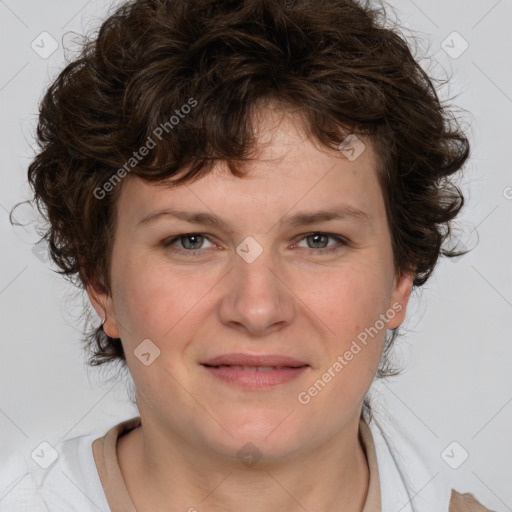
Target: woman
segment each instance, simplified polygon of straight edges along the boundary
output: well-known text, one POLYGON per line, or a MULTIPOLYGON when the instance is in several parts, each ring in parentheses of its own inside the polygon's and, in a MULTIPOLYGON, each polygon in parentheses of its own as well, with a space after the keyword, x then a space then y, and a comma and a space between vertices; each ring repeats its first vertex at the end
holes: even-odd
POLYGON ((461 253, 441 249, 464 199, 449 177, 462 168, 469 155, 468 141, 438 99, 434 88, 397 32, 384 27, 382 13, 348 0, 288 1, 137 0, 126 4, 104 22, 98 35, 52 84, 42 102, 38 133, 41 149, 28 170, 36 200, 51 224, 47 234, 53 260, 86 291, 102 322, 88 337, 92 365, 122 360, 134 379, 139 416, 115 426, 103 437, 83 436, 60 444, 58 461, 15 486, 0 503, 7 510, 154 511, 167 510, 240 510, 449 511, 488 510, 469 494, 462 494, 441 478, 418 490, 428 472, 416 450, 373 419, 367 394, 374 378, 392 374, 387 356, 405 315, 411 290, 426 283, 441 253, 452 257, 461 253))

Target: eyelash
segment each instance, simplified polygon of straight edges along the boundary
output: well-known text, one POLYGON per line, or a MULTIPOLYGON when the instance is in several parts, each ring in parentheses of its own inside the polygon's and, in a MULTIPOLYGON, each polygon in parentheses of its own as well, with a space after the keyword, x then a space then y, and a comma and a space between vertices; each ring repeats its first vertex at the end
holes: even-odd
MULTIPOLYGON (((315 235, 319 235, 334 239, 340 244, 331 247, 315 249, 309 248, 305 248, 308 252, 324 254, 335 253, 339 251, 347 245, 348 245, 348 240, 338 235, 322 232, 310 232, 302 236, 296 243, 298 243, 308 237, 315 235)), ((163 241, 163 247, 172 252, 184 254, 185 253, 189 256, 194 256, 203 251, 203 249, 197 249, 191 250, 179 248, 171 245, 183 238, 190 236, 200 236, 210 241, 207 235, 200 233, 184 233, 163 241)))

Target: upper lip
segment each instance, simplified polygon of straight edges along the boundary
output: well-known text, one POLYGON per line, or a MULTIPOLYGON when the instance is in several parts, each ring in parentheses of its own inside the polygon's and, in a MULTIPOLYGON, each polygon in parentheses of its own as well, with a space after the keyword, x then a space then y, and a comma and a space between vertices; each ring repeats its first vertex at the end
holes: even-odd
POLYGON ((211 366, 218 366, 222 365, 237 366, 268 367, 298 367, 307 366, 307 363, 291 357, 282 355, 252 355, 240 353, 231 353, 218 356, 203 362, 200 364, 211 366))

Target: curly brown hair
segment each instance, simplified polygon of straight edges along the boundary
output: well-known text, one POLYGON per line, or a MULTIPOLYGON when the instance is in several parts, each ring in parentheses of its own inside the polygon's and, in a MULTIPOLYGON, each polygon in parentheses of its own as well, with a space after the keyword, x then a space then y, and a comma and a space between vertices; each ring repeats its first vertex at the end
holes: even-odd
MULTIPOLYGON (((78 58, 67 65, 51 85, 41 103, 37 134, 40 150, 27 171, 37 207, 50 225, 45 234, 52 259, 63 273, 80 287, 95 279, 110 293, 109 271, 116 203, 122 184, 116 185, 127 172, 153 182, 184 184, 206 175, 217 160, 225 160, 234 176, 244 176, 238 162, 248 161, 256 143, 253 124, 255 110, 272 101, 299 114, 312 137, 335 150, 349 133, 360 134, 372 142, 378 158, 378 175, 385 202, 397 274, 412 271, 416 288, 427 282, 441 254, 451 257, 464 253, 442 247, 452 232, 451 223, 464 204, 464 196, 450 178, 469 158, 469 144, 452 109, 442 105, 433 81, 416 61, 399 27, 389 27, 386 8, 352 0, 134 0, 121 5, 102 25, 97 35, 85 43, 78 58), (151 151, 141 151, 152 140, 151 151)), ((126 359, 119 339, 109 338, 100 325, 85 335, 91 366, 126 359)), ((396 375, 387 356, 398 332, 397 328, 389 333, 377 377, 396 375)))

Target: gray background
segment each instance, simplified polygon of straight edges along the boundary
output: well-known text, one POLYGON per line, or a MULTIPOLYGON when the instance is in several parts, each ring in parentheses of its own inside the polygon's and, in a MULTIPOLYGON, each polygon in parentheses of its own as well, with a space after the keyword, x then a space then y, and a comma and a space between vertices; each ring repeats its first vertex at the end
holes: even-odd
MULTIPOLYGON (((400 377, 375 385, 373 393, 379 410, 397 418, 432 455, 433 473, 444 471, 457 483, 456 490, 471 492, 488 507, 498 511, 512 511, 512 371, 511 319, 512 315, 512 174, 510 165, 512 98, 511 39, 512 4, 509 0, 491 1, 391 0, 400 21, 416 33, 422 65, 435 76, 452 75, 451 85, 442 89, 441 98, 458 95, 454 102, 468 112, 462 113, 465 122, 471 124, 472 158, 460 183, 468 201, 459 224, 463 230, 462 243, 475 250, 455 261, 442 259, 427 286, 414 294, 404 326, 406 335, 398 344, 396 354, 406 369, 400 377), (470 454, 468 460, 454 470, 441 459, 441 453, 454 440, 470 454), (459 57, 456 53, 466 40, 469 46, 459 57)), ((0 139, 2 147, 0 201, 1 256, 0 277, 0 312, 3 337, 0 346, 0 453, 14 449, 29 452, 43 440, 54 443, 62 438, 97 432, 101 436, 111 425, 138 414, 126 395, 131 382, 110 380, 113 372, 86 368, 80 344, 82 297, 47 265, 43 254, 37 255, 33 245, 37 238, 33 228, 12 228, 7 215, 14 204, 30 197, 25 174, 31 158, 38 102, 45 87, 63 64, 62 38, 70 45, 73 33, 89 32, 97 26, 110 4, 92 0, 6 0, 0 2, 0 42, 2 54, 0 76, 0 139), (55 52, 47 57, 51 44, 59 44, 55 52)), ((30 221, 30 211, 20 207, 16 215, 19 220, 30 221)))

